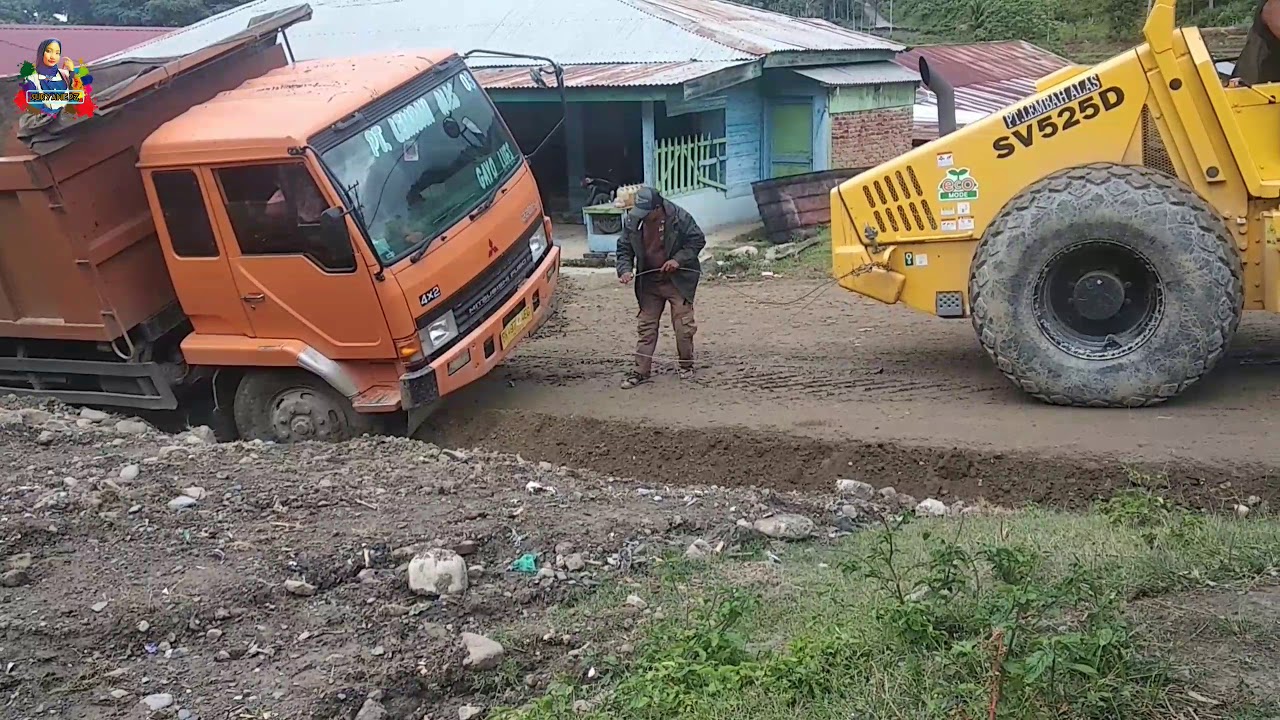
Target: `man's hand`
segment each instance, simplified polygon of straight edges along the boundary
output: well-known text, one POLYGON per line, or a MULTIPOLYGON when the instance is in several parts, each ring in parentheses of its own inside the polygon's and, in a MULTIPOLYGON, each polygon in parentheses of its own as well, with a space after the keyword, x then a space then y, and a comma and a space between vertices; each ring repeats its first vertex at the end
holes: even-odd
POLYGON ((633 278, 633 274, 630 272, 622 274, 619 278, 620 283, 624 285, 630 284, 633 278))
POLYGON ((666 261, 662 266, 660 270, 664 273, 675 273, 679 268, 679 263, 674 259, 666 261))

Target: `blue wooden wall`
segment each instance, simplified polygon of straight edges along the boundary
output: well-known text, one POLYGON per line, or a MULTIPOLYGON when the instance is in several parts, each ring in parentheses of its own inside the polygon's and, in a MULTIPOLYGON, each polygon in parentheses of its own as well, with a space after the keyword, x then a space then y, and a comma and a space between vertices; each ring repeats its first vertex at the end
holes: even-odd
POLYGON ((762 152, 764 145, 765 114, 760 80, 753 81, 730 88, 726 92, 726 183, 729 187, 726 194, 731 198, 751 194, 751 183, 762 179, 762 152))

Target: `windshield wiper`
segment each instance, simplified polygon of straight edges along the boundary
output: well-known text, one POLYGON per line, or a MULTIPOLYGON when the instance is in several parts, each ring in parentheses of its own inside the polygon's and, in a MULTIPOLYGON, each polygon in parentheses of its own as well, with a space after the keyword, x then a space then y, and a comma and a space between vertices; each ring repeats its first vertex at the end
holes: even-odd
POLYGON ((493 206, 499 190, 495 188, 495 190, 488 194, 486 197, 468 216, 469 220, 473 222, 493 206))
MULTIPOLYGON (((423 259, 433 242, 438 239, 442 242, 448 239, 448 234, 442 233, 434 237, 425 237, 413 246, 415 249, 413 253, 409 258, 411 264, 415 264, 423 259)), ((452 213, 455 209, 451 208, 449 210, 436 216, 429 225, 434 226, 442 221, 452 213)))

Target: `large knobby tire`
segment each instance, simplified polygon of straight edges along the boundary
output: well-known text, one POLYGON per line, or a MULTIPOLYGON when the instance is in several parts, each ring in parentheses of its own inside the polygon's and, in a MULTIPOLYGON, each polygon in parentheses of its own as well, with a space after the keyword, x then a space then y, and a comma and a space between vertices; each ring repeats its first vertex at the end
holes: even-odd
POLYGON ((1007 377, 1032 396, 1051 404, 1096 407, 1139 407, 1157 404, 1176 396, 1212 369, 1226 351, 1243 311, 1242 267, 1226 225, 1207 203, 1177 179, 1143 167, 1096 164, 1057 172, 1023 190, 997 216, 978 245, 971 268, 969 291, 972 323, 985 350, 1007 377))
POLYGON ((375 431, 377 423, 368 416, 356 412, 349 401, 316 376, 302 370, 258 370, 246 373, 236 391, 233 407, 235 423, 241 438, 248 440, 258 439, 283 443, 306 441, 342 441, 375 431))

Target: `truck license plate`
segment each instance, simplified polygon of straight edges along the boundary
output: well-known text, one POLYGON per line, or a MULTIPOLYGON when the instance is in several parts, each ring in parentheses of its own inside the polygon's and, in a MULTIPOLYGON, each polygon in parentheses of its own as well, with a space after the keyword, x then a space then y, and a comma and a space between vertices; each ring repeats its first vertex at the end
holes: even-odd
POLYGON ((522 311, 505 326, 500 335, 502 349, 506 350, 516 335, 528 325, 532 316, 532 312, 530 308, 526 306, 522 311))

